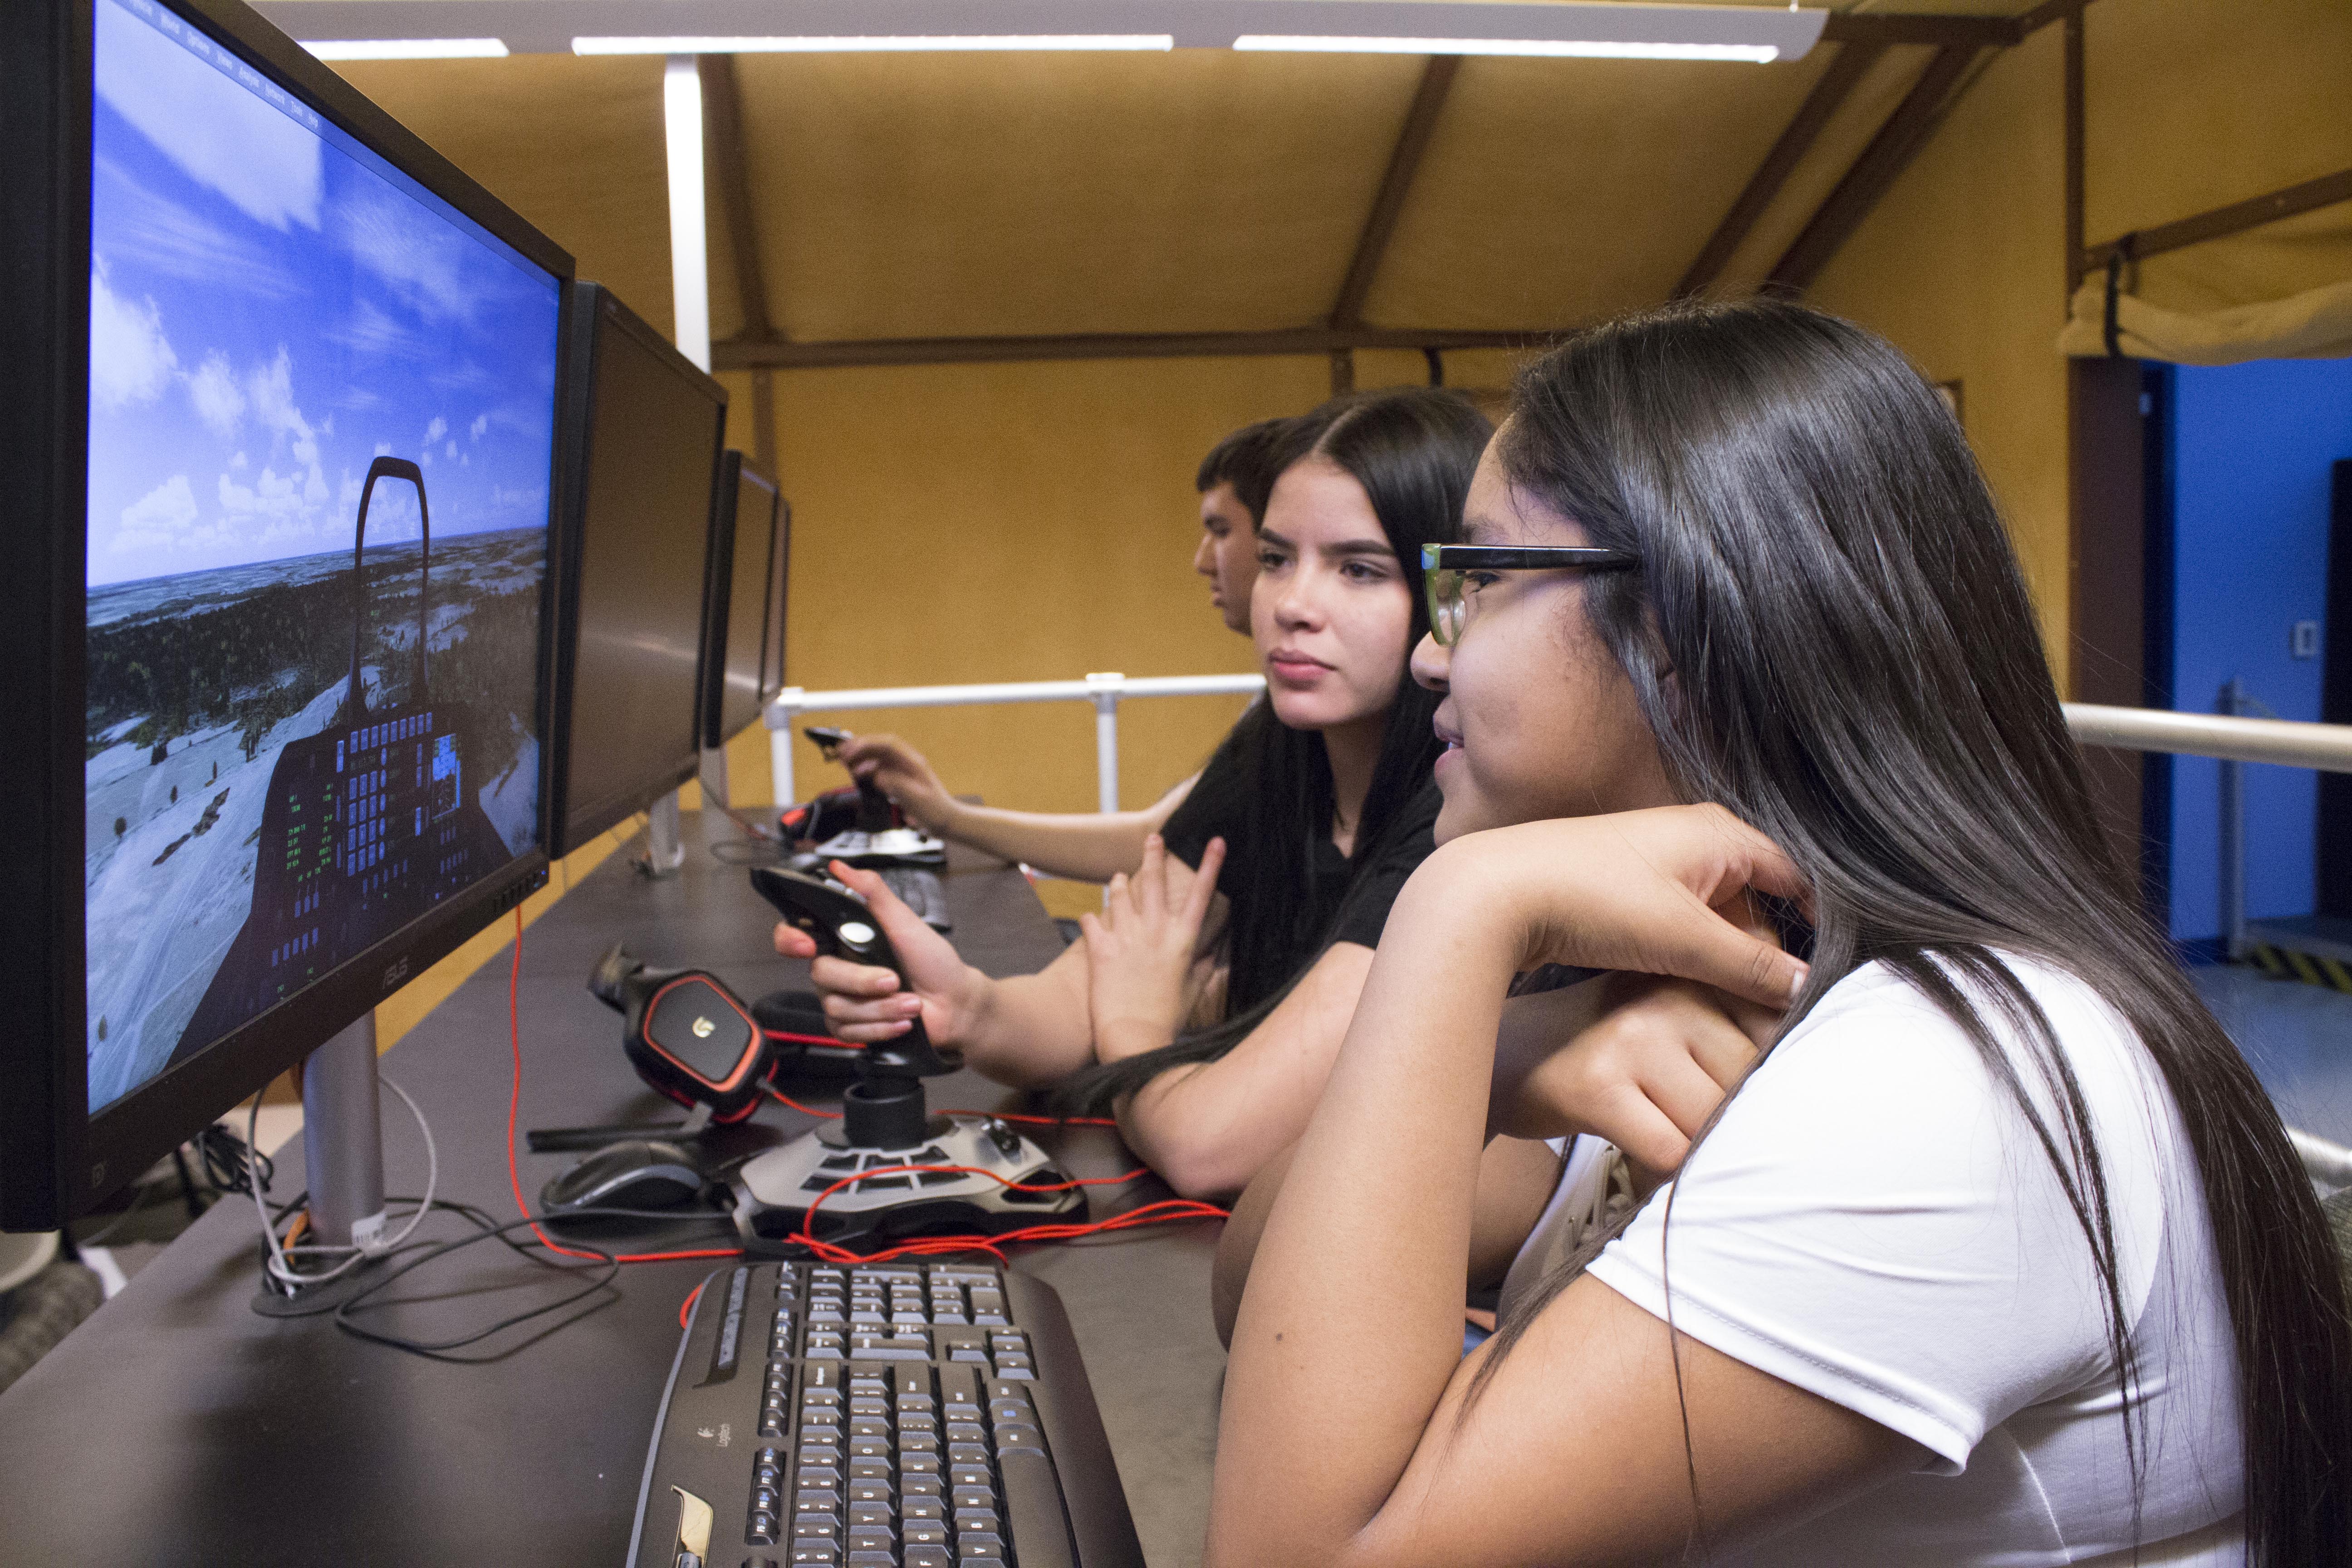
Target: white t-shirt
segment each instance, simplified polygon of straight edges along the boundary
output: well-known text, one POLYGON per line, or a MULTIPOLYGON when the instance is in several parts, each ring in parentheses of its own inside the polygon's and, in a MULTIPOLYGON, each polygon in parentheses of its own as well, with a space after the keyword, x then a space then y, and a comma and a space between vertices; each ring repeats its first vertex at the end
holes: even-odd
MULTIPOLYGON (((1746 1564, 1998 1564, 2004 1568, 2130 1559, 2132 1501, 2116 1384, 2089 1247, 2036 1141, 1956 1024, 1897 976, 1874 964, 1840 982, 1759 1068, 1681 1176, 1670 1227, 1662 1194, 1591 1266, 1591 1275, 1662 1319, 1661 1234, 1669 1236, 1675 1324, 1717 1350, 1911 1437, 1929 1451, 1916 1470, 1738 1556, 1746 1564)), ((2132 1331, 2146 1418, 2140 1563, 2216 1568, 2242 1562, 2242 1455, 2234 1352, 2195 1160, 2162 1079, 2121 1019, 2082 983, 2048 966, 2014 962, 2080 1080, 2107 1180, 2126 1319, 2132 1331)), ((2012 1044, 2025 1083, 2039 1081, 2012 1044)))

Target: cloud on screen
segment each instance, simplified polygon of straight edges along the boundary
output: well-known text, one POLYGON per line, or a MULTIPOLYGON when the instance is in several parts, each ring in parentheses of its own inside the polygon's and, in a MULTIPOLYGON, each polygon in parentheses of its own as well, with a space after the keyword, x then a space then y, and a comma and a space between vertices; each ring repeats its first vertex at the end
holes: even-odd
POLYGON ((94 85, 98 94, 197 182, 217 192, 248 216, 282 232, 294 224, 319 228, 324 191, 321 142, 306 129, 115 5, 96 6, 97 51, 94 85))
POLYGON ((110 411, 155 399, 169 386, 177 370, 178 359, 163 333, 159 309, 152 299, 135 302, 118 297, 108 285, 103 265, 92 268, 90 374, 92 398, 100 409, 110 411))

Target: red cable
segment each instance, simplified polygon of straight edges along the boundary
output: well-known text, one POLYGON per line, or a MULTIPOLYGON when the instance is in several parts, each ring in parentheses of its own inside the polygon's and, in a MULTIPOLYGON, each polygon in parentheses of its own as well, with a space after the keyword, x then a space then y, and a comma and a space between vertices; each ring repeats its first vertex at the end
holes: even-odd
POLYGON ((689 1316, 704 1287, 704 1283, 698 1283, 683 1301, 678 1315, 681 1331, 688 1327, 689 1316))
MULTIPOLYGON (((1099 1221, 1033 1226, 994 1235, 926 1237, 867 1256, 821 1240, 807 1233, 822 1203, 835 1193, 874 1175, 907 1173, 967 1173, 985 1176, 1010 1190, 1034 1192, 1067 1191, 1088 1186, 1124 1184, 1150 1173, 1144 1166, 1115 1177, 1076 1179, 1055 1184, 1022 1184, 976 1167, 908 1164, 863 1172, 833 1184, 811 1202, 804 1215, 803 1233, 782 1239, 803 1245, 823 1261, 839 1264, 872 1264, 910 1256, 934 1256, 979 1250, 1005 1261, 1001 1247, 1024 1241, 1056 1241, 1187 1219, 1227 1217, 1228 1210, 1198 1200, 1165 1199, 1099 1221)), ((509 987, 511 1077, 505 1143, 511 1192, 518 1210, 541 1245, 558 1254, 592 1262, 606 1261, 605 1256, 564 1247, 549 1237, 531 1215, 521 1191, 515 1143, 521 1077, 519 987, 523 915, 517 906, 509 987)), ((619 1255, 610 1260, 621 1264, 741 1257, 740 1247, 619 1255)), ((1116 1125, 1099 1119, 1002 1116, 1000 1120, 1054 1124, 1116 1125)), ((779 1101, 812 1116, 838 1119, 839 1114, 803 1107, 769 1085, 766 1090, 779 1101)), ((681 1308, 681 1328, 700 1289, 681 1308)))

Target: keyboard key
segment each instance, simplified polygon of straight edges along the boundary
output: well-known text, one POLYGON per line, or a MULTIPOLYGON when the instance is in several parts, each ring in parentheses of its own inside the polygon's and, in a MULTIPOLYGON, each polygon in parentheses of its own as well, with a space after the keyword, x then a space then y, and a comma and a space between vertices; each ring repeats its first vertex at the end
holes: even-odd
POLYGON ((894 1511, 887 1505, 873 1503, 853 1503, 849 1508, 848 1521, 853 1530, 858 1527, 888 1527, 893 1523, 894 1511))
POLYGON ((952 1494, 960 1499, 963 1491, 969 1489, 988 1489, 993 1484, 993 1477, 988 1465, 951 1465, 948 1473, 952 1494))
POLYGON ((903 1521, 910 1524, 917 1521, 938 1521, 945 1519, 948 1506, 935 1496, 926 1497, 910 1495, 902 1507, 901 1515, 903 1521))
POLYGON ((804 1401, 808 1391, 822 1389, 837 1389, 839 1385, 839 1370, 833 1367, 808 1366, 803 1369, 803 1384, 804 1401))
POLYGON ((928 1545, 945 1546, 950 1541, 950 1531, 944 1524, 936 1521, 909 1519, 900 1531, 904 1542, 908 1546, 928 1545))
POLYGON ((984 1486, 976 1487, 958 1486, 951 1491, 950 1500, 958 1510, 971 1509, 993 1510, 997 1500, 993 1487, 984 1486))
POLYGON ((837 1548, 830 1542, 811 1542, 806 1543, 794 1542, 789 1561, 794 1568, 835 1568, 840 1560, 837 1548))
POLYGON ((1036 1426, 1024 1424, 1005 1423, 998 1426, 995 1435, 997 1451, 1000 1456, 1007 1452, 1024 1451, 1042 1455, 1045 1452, 1041 1431, 1036 1426))
POLYGON ((842 1505, 842 1493, 837 1489, 827 1488, 824 1489, 802 1489, 795 1491, 793 1502, 796 1517, 802 1512, 837 1513, 842 1505))
POLYGON ((979 1533, 995 1533, 1001 1531, 1000 1515, 992 1509, 958 1509, 955 1518, 955 1527, 960 1537, 979 1533))
POLYGON ((1017 1452, 1003 1456, 1000 1460, 1010 1538, 1022 1568, 1077 1568, 1059 1490, 1050 1461, 1042 1456, 1017 1452))
POLYGON ((838 1517, 831 1512, 802 1511, 793 1515, 793 1532, 795 1539, 836 1541, 840 1536, 841 1525, 838 1517))
POLYGON ((751 1516, 747 1535, 749 1541, 756 1544, 774 1544, 777 1533, 777 1517, 772 1510, 757 1510, 751 1516))
POLYGON ((992 1532, 967 1532, 959 1534, 956 1544, 960 1559, 974 1556, 1003 1557, 1005 1552, 1004 1542, 1001 1535, 992 1532))
POLYGON ((902 1557, 903 1568, 955 1568, 952 1556, 944 1545, 927 1544, 908 1547, 902 1557))
POLYGON ((895 1552, 897 1543, 894 1531, 887 1527, 852 1525, 848 1532, 847 1542, 850 1552, 871 1551, 895 1552))

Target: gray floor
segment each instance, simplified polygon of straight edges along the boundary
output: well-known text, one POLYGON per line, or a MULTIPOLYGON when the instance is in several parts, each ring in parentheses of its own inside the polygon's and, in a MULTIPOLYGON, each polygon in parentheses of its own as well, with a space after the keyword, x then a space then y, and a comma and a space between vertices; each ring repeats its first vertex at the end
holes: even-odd
POLYGON ((2289 1126, 2342 1143, 2352 1144, 2352 995, 2318 986, 2270 977, 2257 968, 2234 966, 2201 966, 2189 972, 2197 988, 2251 1062, 2289 1126))

